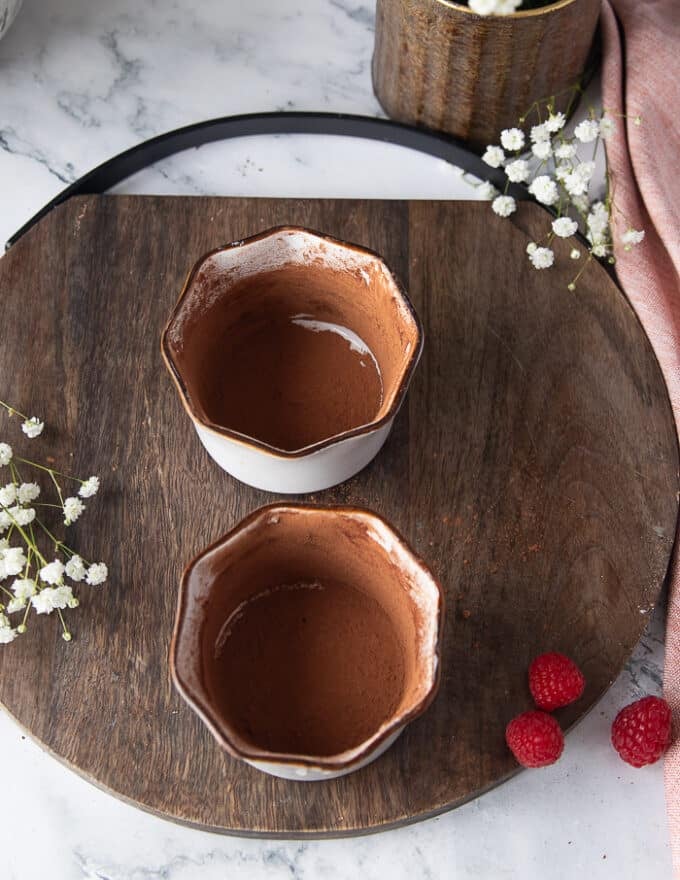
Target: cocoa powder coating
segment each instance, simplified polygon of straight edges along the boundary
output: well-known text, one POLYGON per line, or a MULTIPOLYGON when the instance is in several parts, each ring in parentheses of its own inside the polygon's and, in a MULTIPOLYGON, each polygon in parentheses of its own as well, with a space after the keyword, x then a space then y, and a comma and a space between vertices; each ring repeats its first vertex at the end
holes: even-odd
POLYGON ((294 451, 368 423, 375 419, 382 402, 382 383, 375 359, 369 350, 360 351, 343 334, 348 329, 326 322, 326 329, 317 329, 323 322, 309 321, 290 313, 290 306, 278 313, 272 310, 261 316, 256 314, 225 333, 223 339, 217 342, 218 350, 209 353, 202 379, 202 397, 206 411, 212 421, 280 449, 294 451))
POLYGON ((439 608, 439 595, 434 587, 420 600, 414 599, 413 583, 405 573, 398 555, 372 537, 370 523, 360 515, 338 514, 333 510, 289 507, 261 512, 255 522, 202 556, 191 571, 193 602, 187 609, 182 629, 195 635, 179 639, 176 664, 205 695, 217 727, 228 732, 228 742, 240 752, 329 757, 361 745, 386 723, 423 699, 432 689, 432 658, 422 652, 439 608), (194 655, 195 646, 200 646, 200 659, 194 655))
POLYGON ((382 722, 393 714, 400 701, 404 686, 404 651, 390 618, 374 598, 348 584, 326 581, 275 587, 250 599, 228 624, 224 642, 216 652, 212 674, 212 691, 221 709, 244 738, 271 752, 327 756, 337 754, 360 744, 377 730, 382 722))
MULTIPOLYGON (((196 272, 167 331, 165 343, 182 381, 190 407, 201 420, 290 453, 379 420, 389 411, 420 342, 420 331, 393 279, 377 257, 354 251, 352 246, 333 245, 334 259, 324 263, 324 251, 332 246, 317 242, 314 258, 304 262, 287 261, 259 270, 255 259, 247 267, 224 268, 224 251, 207 257, 196 272), (345 262, 338 262, 336 251, 346 252, 345 262)), ((245 248, 259 247, 267 257, 264 238, 245 248)), ((272 248, 282 235, 274 232, 272 248)))

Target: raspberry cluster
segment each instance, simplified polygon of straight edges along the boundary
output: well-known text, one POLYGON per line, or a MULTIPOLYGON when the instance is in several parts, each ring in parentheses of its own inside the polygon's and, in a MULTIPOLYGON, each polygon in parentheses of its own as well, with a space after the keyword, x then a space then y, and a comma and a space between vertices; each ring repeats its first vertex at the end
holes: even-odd
MULTIPOLYGON (((529 688, 537 708, 518 715, 506 727, 505 736, 507 744, 516 759, 522 766, 534 768, 547 766, 556 762, 563 752, 564 738, 562 730, 556 719, 548 713, 570 704, 582 696, 585 686, 585 678, 576 663, 562 653, 548 652, 535 658, 529 668, 529 688)), ((667 703, 659 697, 645 697, 622 709, 613 721, 611 737, 612 744, 623 760, 635 767, 641 767, 658 761, 668 747, 671 739, 671 710, 667 703)))

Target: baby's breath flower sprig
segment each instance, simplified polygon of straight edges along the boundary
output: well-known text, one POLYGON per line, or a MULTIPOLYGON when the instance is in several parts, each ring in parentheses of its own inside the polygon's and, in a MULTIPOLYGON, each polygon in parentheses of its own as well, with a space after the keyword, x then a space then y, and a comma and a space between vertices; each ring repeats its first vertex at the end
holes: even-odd
MULTIPOLYGON (((481 16, 506 16, 514 14, 521 7, 524 9, 536 8, 548 4, 554 0, 468 0, 467 4, 471 11, 481 16)), ((464 2, 464 0, 457 0, 457 2, 464 2)))
POLYGON ((34 439, 40 435, 44 428, 44 422, 34 416, 29 417, 4 401, 0 400, 0 407, 6 410, 10 416, 18 415, 22 420, 22 432, 30 439, 34 439))
MULTIPOLYGON (((61 623, 63 640, 71 641, 72 637, 63 612, 77 607, 80 602, 73 592, 74 584, 83 583, 93 587, 103 584, 109 575, 105 562, 89 562, 55 534, 39 513, 57 510, 65 526, 70 526, 84 513, 86 505, 83 500, 95 497, 101 483, 96 475, 84 479, 62 472, 48 465, 15 455, 10 443, 0 442, 0 469, 7 468, 10 479, 4 486, 0 485, 0 614, 0 644, 8 644, 27 630, 27 622, 32 611, 38 615, 56 613, 61 623), (20 475, 19 465, 30 467, 47 476, 56 491, 58 503, 36 500, 43 495, 38 482, 25 482, 20 475), (78 484, 77 494, 65 495, 61 484, 68 481, 78 484), (10 617, 21 613, 20 623, 15 624, 10 617), (49 540, 50 551, 42 549, 49 540)), ((0 401, 0 408, 23 419, 22 430, 30 440, 42 433, 44 423, 35 417, 29 418, 12 406, 0 401)))
POLYGON ((481 16, 487 16, 491 15, 502 16, 513 14, 522 5, 522 0, 468 0, 469 8, 475 13, 481 16))
MULTIPOLYGON (((507 194, 509 183, 525 184, 530 194, 540 203, 550 208, 556 214, 543 243, 531 242, 527 248, 527 256, 533 267, 540 270, 549 268, 555 264, 555 253, 551 246, 556 238, 567 239, 581 231, 589 243, 588 257, 580 266, 577 274, 567 286, 573 291, 586 268, 594 257, 614 263, 613 217, 616 210, 610 178, 607 174, 605 191, 599 199, 592 185, 598 151, 615 130, 617 114, 591 107, 586 118, 579 122, 570 136, 565 129, 568 112, 556 111, 556 96, 534 102, 519 121, 519 126, 526 126, 529 131, 528 141, 523 129, 519 127, 505 129, 500 133, 500 145, 488 145, 481 159, 491 167, 505 170, 507 181, 503 194, 492 188, 486 197, 491 199, 492 210, 500 217, 507 218, 516 211, 516 201, 507 194), (592 154, 584 159, 581 155, 584 148, 592 145, 592 154)), ((636 229, 626 220, 626 228, 618 239, 626 252, 643 241, 645 231, 636 229)), ((581 92, 581 87, 577 85, 568 90, 571 94, 570 105, 581 92)), ((575 248, 569 253, 572 260, 580 259, 581 251, 575 248)), ((632 124, 641 125, 641 117, 635 116, 632 124)))

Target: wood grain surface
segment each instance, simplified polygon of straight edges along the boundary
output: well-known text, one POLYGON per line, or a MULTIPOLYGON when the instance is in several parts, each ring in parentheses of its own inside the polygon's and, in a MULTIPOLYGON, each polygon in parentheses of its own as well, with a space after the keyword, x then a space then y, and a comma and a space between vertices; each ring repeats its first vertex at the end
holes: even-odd
MULTIPOLYGON (((0 394, 48 422, 39 448, 73 473, 101 473, 103 490, 74 528, 74 541, 85 555, 111 563, 106 587, 78 589, 82 607, 69 615, 75 641, 63 643, 56 619, 33 619, 29 633, 0 651, 0 700, 13 716, 56 756, 95 783, 152 812, 211 830, 270 836, 342 835, 384 828, 437 813, 477 795, 516 771, 503 740, 505 722, 531 705, 525 674, 532 656, 549 649, 565 651, 580 664, 588 681, 584 698, 557 714, 566 727, 582 716, 618 674, 641 633, 664 580, 676 526, 679 455, 666 390, 650 346, 627 301, 601 266, 590 265, 573 295, 566 288, 575 264, 567 258, 572 242, 557 242, 557 268, 542 273, 531 268, 524 253, 527 241, 545 234, 546 214, 535 205, 522 204, 514 223, 494 216, 487 203, 413 202, 90 196, 70 199, 29 232, 0 261, 4 328, 0 357, 0 394), (171 689, 167 659, 179 578, 185 562, 251 510, 275 497, 240 485, 216 467, 198 441, 160 359, 159 335, 192 263, 207 249, 283 222, 304 225, 377 249, 401 277, 425 325, 425 351, 392 435, 376 460, 352 481, 310 499, 370 506, 391 520, 436 571, 447 591, 442 687, 433 705, 381 759, 354 775, 323 783, 292 783, 263 775, 221 753, 202 724, 171 689)), ((28 450, 15 423, 3 423, 2 434, 20 453, 28 450)))

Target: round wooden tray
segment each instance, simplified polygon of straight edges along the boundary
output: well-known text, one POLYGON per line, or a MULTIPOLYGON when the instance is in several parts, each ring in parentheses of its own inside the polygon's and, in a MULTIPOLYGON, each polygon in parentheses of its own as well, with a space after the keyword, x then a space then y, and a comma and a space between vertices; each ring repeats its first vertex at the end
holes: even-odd
MULTIPOLYGON (((64 644, 55 620, 34 619, 28 634, 0 651, 0 700, 27 730, 66 764, 124 799, 166 817, 217 831, 270 836, 331 836, 377 830, 438 813, 485 791, 517 770, 504 745, 504 725, 531 703, 525 676, 531 657, 547 649, 563 650, 581 664, 588 682, 584 697, 558 715, 567 727, 588 710, 621 670, 661 589, 673 542, 678 504, 678 449, 665 386, 651 347, 626 299, 599 264, 588 266, 574 295, 565 288, 575 265, 567 258, 571 243, 557 242, 557 267, 543 274, 530 268, 524 250, 529 239, 543 236, 548 216, 535 205, 523 204, 512 222, 494 217, 487 203, 240 199, 82 196, 71 198, 23 235, 0 262, 4 326, 25 330, 5 334, 0 355, 0 386, 45 418, 49 427, 40 443, 64 468, 80 474, 102 473, 103 491, 74 529, 76 547, 111 564, 106 587, 78 589, 83 607, 71 616, 75 640, 64 644), (380 251, 401 277, 425 325, 425 352, 392 435, 379 457, 354 480, 310 500, 366 505, 390 519, 439 575, 448 594, 440 693, 432 706, 381 759, 354 775, 320 784, 292 783, 266 776, 226 756, 170 685, 167 658, 179 577, 186 561, 254 508, 274 497, 240 485, 217 468, 200 445, 162 365, 158 337, 194 258, 217 245, 283 222, 307 225, 380 251)), ((34 451, 16 430, 8 437, 20 451, 34 451)))

